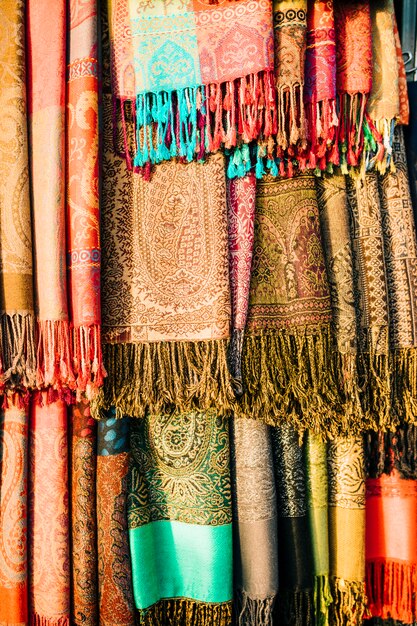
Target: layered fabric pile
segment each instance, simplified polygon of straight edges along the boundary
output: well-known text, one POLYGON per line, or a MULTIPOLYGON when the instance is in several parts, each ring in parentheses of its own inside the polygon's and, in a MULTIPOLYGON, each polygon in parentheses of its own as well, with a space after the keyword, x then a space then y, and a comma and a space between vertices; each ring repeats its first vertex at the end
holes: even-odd
POLYGON ((0 10, 0 626, 347 626, 417 624, 417 276, 416 97, 407 79, 393 0, 107 0, 2 0, 0 10))

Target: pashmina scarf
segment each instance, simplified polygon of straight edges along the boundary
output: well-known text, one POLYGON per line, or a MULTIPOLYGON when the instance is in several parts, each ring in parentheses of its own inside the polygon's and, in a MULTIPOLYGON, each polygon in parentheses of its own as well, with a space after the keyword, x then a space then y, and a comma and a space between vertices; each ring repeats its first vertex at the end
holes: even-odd
POLYGON ((304 97, 307 128, 307 135, 309 142, 309 155, 308 166, 314 169, 325 170, 328 162, 338 164, 337 131, 338 119, 336 109, 336 44, 333 9, 333 0, 308 0, 307 23, 307 41, 305 65, 305 74, 304 97))
POLYGON ((357 357, 357 325, 355 305, 355 298, 353 254, 350 235, 350 220, 346 189, 345 177, 341 175, 334 175, 316 178, 317 195, 320 213, 320 222, 331 297, 333 330, 336 341, 342 378, 346 399, 346 427, 352 432, 361 432, 363 428, 371 426, 364 420, 359 394, 359 384, 356 365, 357 357))
POLYGON ((329 512, 330 575, 333 603, 330 608, 330 623, 339 626, 361 626, 365 605, 365 487, 364 458, 362 437, 354 439, 336 439, 328 444, 329 512))
POLYGON ((303 96, 304 90, 304 68, 306 47, 307 25, 307 0, 274 0, 275 63, 275 77, 277 93, 277 154, 280 164, 279 172, 282 176, 285 172, 285 163, 288 168, 288 174, 291 175, 292 160, 299 153, 305 152, 307 146, 306 137, 306 127, 303 96))
POLYGON ((415 521, 417 517, 417 481, 401 479, 395 470, 390 476, 384 475, 376 479, 368 479, 366 485, 366 588, 369 614, 374 617, 390 618, 411 624, 417 620, 416 594, 417 590, 417 545, 415 529, 415 521))
POLYGON ((242 178, 227 181, 227 196, 229 259, 229 268, 232 308, 232 334, 229 349, 229 366, 234 382, 235 390, 239 395, 243 394, 241 363, 244 332, 246 324, 249 300, 249 293, 253 251, 254 235, 254 226, 256 187, 255 175, 251 173, 242 178))
POLYGON ((401 125, 408 125, 410 120, 410 109, 408 95, 406 70, 402 50, 396 17, 394 12, 393 17, 393 21, 395 42, 398 67, 399 109, 399 114, 398 123, 401 125))
POLYGON ((99 626, 135 626, 134 613, 131 564, 130 559, 127 520, 127 488, 129 461, 129 418, 116 419, 113 412, 110 413, 98 423, 97 440, 97 474, 96 478, 97 510, 98 580, 99 602, 99 626))
POLYGON ((364 144, 364 118, 366 105, 372 88, 372 29, 369 0, 335 0, 334 6, 335 16, 336 48, 336 82, 339 110, 339 125, 338 133, 340 166, 342 173, 347 174, 349 166, 355 166, 359 164, 364 144))
POLYGON ((70 3, 69 20, 69 59, 67 85, 67 212, 67 245, 68 255, 67 264, 69 284, 70 311, 73 328, 73 355, 78 397, 82 391, 91 397, 102 384, 105 373, 102 362, 100 335, 101 320, 100 307, 100 245, 98 165, 98 103, 97 12, 96 0, 76 0, 70 3))
POLYGON ((228 626, 231 622, 232 580, 232 515, 228 420, 212 411, 204 413, 191 412, 187 414, 146 416, 143 420, 132 420, 131 431, 132 462, 129 474, 128 503, 128 519, 134 595, 138 624, 174 624, 228 626))
POLYGON ((35 300, 38 325, 37 354, 37 376, 36 383, 39 388, 51 386, 56 389, 73 388, 75 381, 73 369, 70 328, 68 316, 65 259, 66 252, 65 225, 65 82, 66 56, 66 4, 64 0, 40 3, 35 0, 29 0, 27 4, 28 44, 28 88, 33 235, 35 278, 35 300))
POLYGON ((85 399, 72 406, 71 459, 71 528, 72 564, 71 595, 72 605, 71 610, 72 620, 75 626, 94 626, 98 625, 97 564, 96 508, 96 421, 91 417, 89 403, 85 399))
POLYGON ((372 90, 367 105, 366 116, 371 137, 366 149, 365 160, 367 169, 374 167, 383 174, 391 163, 393 131, 400 114, 399 71, 394 30, 394 0, 376 0, 371 2, 373 65, 372 90))
POLYGON ((8 388, 24 391, 36 384, 36 354, 33 294, 32 245, 29 187, 29 174, 27 128, 25 54, 25 2, 21 0, 10 0, 1 3, 0 12, 1 35, 0 40, 0 201, 0 270, 1 274, 0 299, 1 332, 0 337, 0 392, 6 384, 8 388))
POLYGON ((278 592, 278 530, 277 505, 272 444, 269 427, 259 421, 235 418, 232 423, 232 455, 234 510, 234 566, 235 608, 239 626, 270 626, 275 599, 278 592))
POLYGON ((417 220, 417 82, 407 82, 410 111, 409 126, 404 128, 405 139, 407 154, 407 159, 409 171, 410 183, 410 188, 414 211, 414 219, 417 220))
POLYGON ((280 593, 276 608, 278 623, 284 623, 293 626, 301 626, 314 623, 314 569, 313 548, 309 528, 306 472, 303 455, 303 448, 299 443, 299 435, 290 425, 272 429, 278 504, 279 566, 280 593))
POLYGON ((0 597, 0 625, 5 626, 25 626, 28 622, 28 604, 27 600, 28 590, 27 541, 27 488, 28 434, 28 416, 26 410, 11 405, 2 412, 0 418, 0 597))
POLYGON ((310 428, 316 431, 337 433, 342 425, 336 410, 343 411, 338 382, 338 367, 333 355, 333 345, 330 328, 331 316, 330 298, 322 247, 314 176, 310 174, 288 179, 275 179, 267 177, 258 183, 257 190, 255 224, 255 239, 248 319, 245 335, 243 358, 243 378, 245 393, 239 407, 243 414, 277 425, 288 420, 301 431, 310 428))
POLYGON ((133 167, 141 167, 178 157, 187 161, 204 158, 205 154, 216 151, 223 145, 228 148, 258 140, 266 141, 276 133, 276 103, 273 73, 274 67, 272 14, 272 3, 268 0, 228 0, 221 5, 207 0, 175 0, 168 4, 161 0, 150 4, 140 0, 108 0, 112 59, 113 94, 120 102, 128 167, 132 167, 131 148, 126 131, 125 101, 131 102, 135 126, 133 167))
POLYGON ((229 408, 234 397, 227 365, 227 344, 230 331, 230 293, 228 267, 226 192, 223 155, 214 155, 204 164, 163 163, 156 167, 151 181, 147 182, 127 170, 126 163, 113 151, 110 96, 105 96, 102 232, 105 245, 103 259, 103 315, 105 364, 109 375, 105 384, 104 393, 98 401, 98 408, 115 406, 118 413, 141 418, 148 408, 151 412, 198 407, 209 408, 215 405, 221 410, 229 408))
POLYGON ((30 509, 29 544, 30 566, 29 595, 31 611, 31 625, 36 626, 70 626, 70 583, 68 461, 67 420, 67 406, 60 400, 46 405, 47 395, 44 391, 41 398, 31 404, 30 429, 30 461, 29 476, 30 482, 29 497, 30 509))

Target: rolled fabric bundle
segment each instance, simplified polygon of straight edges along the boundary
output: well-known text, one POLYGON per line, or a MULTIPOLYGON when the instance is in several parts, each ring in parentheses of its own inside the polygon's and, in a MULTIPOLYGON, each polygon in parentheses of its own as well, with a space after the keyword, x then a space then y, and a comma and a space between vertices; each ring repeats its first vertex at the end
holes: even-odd
POLYGON ((234 521, 233 525, 234 543, 234 593, 235 611, 240 626, 272 626, 273 609, 278 590, 278 532, 277 501, 270 427, 258 421, 241 418, 235 418, 232 423, 232 458, 234 506, 234 521))
POLYGON ((213 411, 204 413, 192 412, 180 415, 150 415, 141 420, 132 420, 131 431, 132 461, 129 474, 128 520, 134 596, 138 624, 185 623, 190 626, 228 626, 231 622, 232 594, 232 515, 228 420, 213 411))

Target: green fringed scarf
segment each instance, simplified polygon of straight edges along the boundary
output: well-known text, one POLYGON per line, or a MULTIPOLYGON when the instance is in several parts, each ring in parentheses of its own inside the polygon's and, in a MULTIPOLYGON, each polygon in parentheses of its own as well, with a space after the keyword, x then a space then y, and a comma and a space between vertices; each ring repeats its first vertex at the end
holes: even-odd
POLYGON ((139 624, 185 623, 189 626, 228 626, 231 620, 232 582, 232 520, 228 420, 211 411, 206 413, 191 413, 179 415, 153 415, 141 420, 133 420, 131 426, 131 440, 132 460, 129 475, 128 502, 128 519, 135 605, 139 624))

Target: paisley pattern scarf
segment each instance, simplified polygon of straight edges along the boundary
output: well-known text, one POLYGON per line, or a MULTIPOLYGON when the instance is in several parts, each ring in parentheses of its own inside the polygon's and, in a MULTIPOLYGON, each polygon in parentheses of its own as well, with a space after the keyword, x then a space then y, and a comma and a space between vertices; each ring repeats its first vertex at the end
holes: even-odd
POLYGON ((129 460, 129 418, 116 419, 112 411, 98 423, 97 440, 97 470, 96 479, 97 501, 97 536, 98 556, 99 626, 135 626, 133 601, 132 576, 129 548, 127 521, 127 487, 129 460))
POLYGON ((102 362, 100 335, 101 320, 100 307, 100 247, 98 169, 98 106, 97 9, 95 0, 76 0, 70 3, 69 22, 69 57, 67 91, 67 138, 67 238, 70 311, 73 328, 73 356, 78 396, 83 392, 92 397, 102 384, 105 373, 102 362))
POLYGON ((71 608, 72 620, 75 626, 96 626, 98 622, 97 565, 96 499, 96 421, 91 417, 89 403, 85 399, 72 406, 71 453, 71 542, 72 549, 71 608))
POLYGON ((67 417, 67 407, 61 399, 46 406, 47 395, 45 391, 39 400, 31 404, 30 431, 29 501, 30 507, 29 544, 30 564, 29 595, 31 611, 30 619, 33 626, 70 626, 70 580, 68 462, 67 417))
POLYGON ((132 160, 130 143, 125 131, 125 150, 128 166, 140 167, 177 157, 190 161, 195 158, 202 159, 208 153, 217 151, 222 145, 228 148, 259 139, 265 141, 276 132, 276 106, 273 73, 274 66, 273 47, 272 4, 267 0, 229 0, 221 6, 206 0, 188 1, 176 0, 168 5, 159 0, 150 5, 140 0, 108 0, 112 59, 113 94, 120 102, 123 125, 126 131, 125 101, 131 102, 136 130, 132 160))
POLYGON ((366 487, 366 590, 368 598, 368 610, 371 617, 390 618, 407 623, 414 623, 417 619, 416 593, 417 589, 417 546, 415 528, 415 521, 417 517, 417 481, 402 479, 395 470, 391 475, 367 480, 366 487))
POLYGON ((231 622, 232 578, 232 520, 228 420, 213 412, 150 416, 140 420, 132 420, 131 431, 132 462, 129 474, 128 519, 135 605, 139 624, 185 623, 191 626, 206 624, 225 626, 231 622))
POLYGON ((243 351, 243 379, 245 390, 240 406, 242 413, 273 424, 289 421, 301 431, 310 428, 316 431, 338 433, 343 424, 336 411, 343 415, 344 409, 338 383, 338 365, 333 359, 332 339, 330 330, 331 314, 330 296, 322 247, 314 176, 310 174, 282 180, 267 177, 258 183, 256 203, 255 230, 255 243, 250 292, 249 311, 243 351))
POLYGON ((234 507, 234 584, 235 588, 234 599, 239 626, 267 626, 271 624, 273 608, 278 591, 278 534, 277 501, 270 427, 258 421, 236 418, 232 421, 232 456, 234 507))
POLYGON ((362 437, 349 439, 338 438, 328 444, 329 509, 330 576, 333 602, 330 608, 330 623, 339 626, 361 626, 365 608, 365 488, 364 455, 362 437))
POLYGON ((0 624, 10 626, 22 626, 28 624, 28 572, 27 541, 27 519, 28 515, 27 502, 28 442, 28 415, 26 410, 15 406, 11 406, 1 412, 0 421, 0 575, 0 624))
POLYGON ((38 323, 37 368, 37 387, 51 387, 60 390, 75 387, 67 298, 65 257, 66 253, 65 225, 65 95, 66 43, 66 4, 64 0, 52 3, 30 0, 27 4, 28 44, 27 48, 30 150, 35 279, 35 300, 38 323), (45 49, 49 50, 51 54, 45 55, 45 49))
POLYGON ((227 366, 227 342, 230 332, 230 293, 228 267, 226 189, 222 154, 213 155, 205 164, 164 163, 157 167, 151 181, 147 182, 127 170, 126 163, 113 151, 110 96, 105 96, 105 129, 102 227, 105 254, 103 260, 103 312, 105 365, 108 373, 104 393, 98 401, 98 408, 115 406, 119 414, 142 417, 148 408, 152 411, 216 406, 221 410, 228 409, 234 397, 227 366))
POLYGON ((9 0, 0 4, 0 20, 3 34, 0 38, 0 78, 2 86, 0 93, 0 238, 0 271, 1 275, 0 308, 1 329, 0 342, 0 392, 6 383, 8 388, 24 391, 36 384, 36 353, 33 287, 32 245, 29 184, 25 52, 25 2, 21 0, 9 0))

